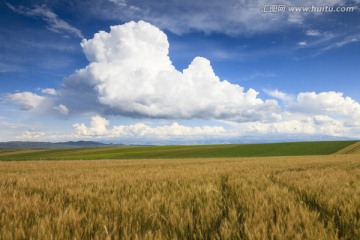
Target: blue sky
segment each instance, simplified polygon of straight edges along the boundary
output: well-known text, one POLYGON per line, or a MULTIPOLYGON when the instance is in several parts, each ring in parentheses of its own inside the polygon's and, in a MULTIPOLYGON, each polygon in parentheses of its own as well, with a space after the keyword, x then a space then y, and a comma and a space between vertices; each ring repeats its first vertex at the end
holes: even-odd
POLYGON ((1 132, 0 141, 48 141, 91 140, 132 144, 143 143, 174 144, 287 141, 347 139, 360 137, 360 54, 360 26, 359 1, 334 0, 310 1, 261 1, 239 0, 217 1, 164 1, 124 0, 56 1, 0 1, 0 126, 1 132), (326 6, 333 7, 334 12, 291 12, 290 7, 326 6), (271 6, 286 6, 283 12, 263 12, 271 6), (341 7, 354 8, 340 13, 341 7))

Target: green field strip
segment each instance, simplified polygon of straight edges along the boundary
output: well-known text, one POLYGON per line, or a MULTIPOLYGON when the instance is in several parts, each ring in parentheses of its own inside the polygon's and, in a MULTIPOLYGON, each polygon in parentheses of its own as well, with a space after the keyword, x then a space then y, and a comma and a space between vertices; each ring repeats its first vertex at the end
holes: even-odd
POLYGON ((120 147, 98 148, 55 149, 47 150, 38 150, 18 151, 4 155, 0 155, 0 161, 13 160, 17 160, 21 161, 28 160, 85 160, 108 159, 163 159, 167 158, 171 159, 180 158, 220 158, 243 157, 260 157, 283 156, 330 155, 355 143, 355 141, 330 141, 326 142, 297 142, 279 143, 257 144, 240 144, 218 145, 197 145, 175 146, 130 146, 120 147))

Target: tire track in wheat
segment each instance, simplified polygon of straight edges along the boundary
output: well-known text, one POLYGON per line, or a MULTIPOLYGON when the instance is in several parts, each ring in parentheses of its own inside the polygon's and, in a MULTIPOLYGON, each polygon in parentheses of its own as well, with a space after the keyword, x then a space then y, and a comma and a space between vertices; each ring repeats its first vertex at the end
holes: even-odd
MULTIPOLYGON (((342 216, 341 210, 337 208, 330 210, 320 202, 315 197, 308 194, 303 190, 281 181, 276 175, 284 171, 276 171, 269 175, 269 179, 275 184, 279 186, 288 190, 289 192, 294 194, 298 198, 296 198, 300 203, 305 205, 310 211, 316 211, 319 215, 319 220, 326 229, 330 223, 334 223, 333 224, 337 231, 338 239, 358 239, 359 236, 356 236, 355 232, 352 225, 346 223, 341 221, 342 216)), ((298 169, 295 171, 303 171, 306 169, 298 169)))

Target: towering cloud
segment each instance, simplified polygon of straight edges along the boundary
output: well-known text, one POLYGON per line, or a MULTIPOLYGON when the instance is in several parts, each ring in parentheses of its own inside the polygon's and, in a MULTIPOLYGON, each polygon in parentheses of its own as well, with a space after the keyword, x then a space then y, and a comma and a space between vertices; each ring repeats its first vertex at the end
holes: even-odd
POLYGON ((166 34, 156 27, 143 21, 139 21, 117 26, 112 26, 110 32, 102 31, 94 35, 92 39, 83 41, 81 45, 90 64, 85 68, 79 70, 65 80, 63 89, 59 90, 65 105, 74 107, 69 111, 93 111, 95 106, 99 112, 136 117, 183 119, 199 118, 204 119, 224 119, 241 122, 252 121, 266 121, 277 117, 278 103, 274 100, 264 101, 257 97, 258 93, 253 88, 246 91, 240 86, 221 79, 214 73, 209 60, 202 57, 196 57, 187 68, 181 72, 175 69, 169 57, 169 45, 166 34))

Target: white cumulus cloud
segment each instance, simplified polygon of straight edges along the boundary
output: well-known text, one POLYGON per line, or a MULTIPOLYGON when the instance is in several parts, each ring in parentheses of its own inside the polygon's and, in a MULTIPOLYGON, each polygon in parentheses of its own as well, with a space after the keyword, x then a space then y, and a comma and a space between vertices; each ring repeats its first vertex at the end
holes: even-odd
POLYGON ((20 135, 16 137, 17 139, 30 141, 32 140, 43 139, 41 138, 45 137, 45 133, 36 131, 28 131, 30 130, 26 131, 20 135))
POLYGON ((110 122, 106 119, 98 115, 96 115, 91 118, 90 126, 88 127, 83 123, 77 123, 73 125, 77 136, 83 136, 92 137, 96 136, 115 137, 127 137, 131 136, 136 137, 154 137, 158 138, 167 137, 200 136, 217 136, 225 133, 224 127, 214 126, 189 127, 187 126, 181 125, 175 122, 171 125, 157 126, 153 127, 142 123, 138 123, 130 125, 120 125, 109 128, 110 122))
POLYGON ((294 99, 293 98, 291 95, 290 95, 284 92, 277 90, 279 89, 271 90, 267 89, 263 89, 264 92, 268 95, 274 98, 279 99, 283 101, 288 102, 294 99))
POLYGON ((43 95, 45 96, 40 95, 30 92, 20 92, 12 94, 8 94, 5 99, 5 101, 13 104, 18 105, 19 109, 24 111, 32 112, 36 114, 42 113, 41 114, 69 115, 69 111, 68 107, 63 104, 56 104, 57 99, 57 95, 52 96, 53 89, 44 89, 41 91, 47 95, 43 95))
POLYGON ((69 112, 68 108, 64 105, 61 104, 53 108, 56 110, 60 112, 60 113, 64 115, 68 115, 69 113, 69 112))
POLYGON ((358 132, 354 135, 354 129, 347 128, 342 121, 337 120, 331 117, 326 115, 306 116, 302 116, 290 114, 290 116, 284 117, 284 120, 278 122, 268 123, 263 123, 257 122, 251 123, 247 123, 242 134, 249 135, 257 134, 262 135, 272 134, 277 135, 303 135, 314 136, 318 135, 323 136, 332 136, 345 137, 356 136, 360 130, 358 129, 355 131, 358 132))
POLYGON ((300 41, 302 42, 298 42, 297 45, 300 46, 306 46, 307 44, 307 42, 305 41, 300 41))
POLYGON ((21 93, 9 94, 6 98, 11 102, 18 104, 20 106, 21 110, 27 111, 39 109, 45 105, 47 104, 46 98, 42 96, 40 96, 31 92, 19 92, 21 93))
POLYGON ((287 120, 289 121, 284 121, 276 123, 261 123, 257 122, 248 124, 247 129, 246 129, 248 133, 269 134, 312 134, 316 133, 316 130, 312 123, 307 120, 287 120))
POLYGON ((360 104, 351 98, 343 95, 343 93, 330 91, 331 92, 323 92, 319 93, 311 92, 303 92, 298 94, 294 103, 289 106, 289 110, 296 111, 311 114, 320 114, 327 115, 331 114, 336 115, 340 115, 346 117, 355 117, 360 116, 360 104))
POLYGON ((337 121, 328 116, 324 115, 317 115, 313 117, 313 122, 317 125, 322 125, 331 124, 335 125, 339 124, 339 121, 337 121))
POLYGON ((44 88, 46 89, 41 89, 41 93, 49 95, 57 95, 57 91, 55 89, 51 88, 44 88))
POLYGON ((83 123, 77 123, 73 125, 74 129, 76 130, 77 134, 85 136, 104 135, 108 134, 108 130, 105 128, 109 125, 109 121, 102 117, 98 115, 91 117, 90 127, 85 127, 87 126, 83 123))
POLYGON ((243 87, 220 79, 214 72, 209 60, 202 57, 196 57, 187 68, 181 72, 175 69, 169 57, 169 45, 166 34, 156 27, 143 21, 139 21, 117 26, 112 26, 110 32, 101 31, 89 40, 83 40, 81 45, 90 64, 85 68, 79 70, 65 80, 63 89, 59 90, 62 96, 63 104, 78 111, 90 111, 97 107, 100 112, 136 117, 183 119, 199 118, 204 119, 226 119, 240 122, 253 121, 267 121, 276 117, 279 106, 275 100, 263 100, 258 97, 258 92, 253 89, 245 91, 243 87))

